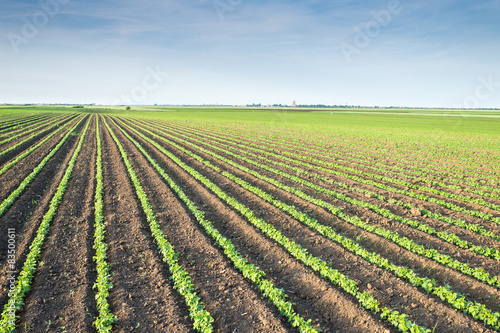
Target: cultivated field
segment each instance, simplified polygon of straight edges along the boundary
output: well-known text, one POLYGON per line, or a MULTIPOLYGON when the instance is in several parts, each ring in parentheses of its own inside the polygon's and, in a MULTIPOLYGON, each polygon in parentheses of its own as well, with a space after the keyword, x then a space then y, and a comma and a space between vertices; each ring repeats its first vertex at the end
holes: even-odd
POLYGON ((405 110, 370 112, 312 111, 215 110, 162 108, 130 112, 96 109, 78 113, 71 108, 25 108, 0 111, 0 270, 1 332, 272 332, 500 332, 500 116, 495 112, 484 111, 457 116, 443 111, 422 112, 405 110))

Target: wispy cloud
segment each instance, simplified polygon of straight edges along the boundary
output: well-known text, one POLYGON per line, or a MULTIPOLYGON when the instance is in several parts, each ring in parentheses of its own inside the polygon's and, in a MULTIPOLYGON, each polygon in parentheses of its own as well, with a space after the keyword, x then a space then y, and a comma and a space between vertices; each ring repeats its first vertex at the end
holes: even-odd
MULTIPOLYGON (((500 50, 499 0, 475 1, 444 0, 439 2, 427 0, 418 1, 400 0, 403 10, 376 37, 353 64, 347 64, 338 45, 374 17, 372 12, 386 9, 389 1, 377 0, 369 2, 357 0, 326 1, 322 0, 283 1, 243 0, 221 20, 211 0, 183 1, 175 0, 71 1, 60 10, 18 54, 13 53, 5 34, 11 32, 20 33, 25 21, 40 9, 38 2, 6 0, 0 4, 0 79, 0 102, 67 102, 72 101, 109 103, 138 84, 144 75, 144 68, 161 64, 171 75, 148 98, 144 103, 245 103, 250 102, 289 103, 295 98, 299 103, 402 104, 451 106, 467 85, 474 85, 480 75, 498 74, 497 55, 500 50)), ((488 101, 492 106, 500 103, 500 96, 494 95, 488 101)))

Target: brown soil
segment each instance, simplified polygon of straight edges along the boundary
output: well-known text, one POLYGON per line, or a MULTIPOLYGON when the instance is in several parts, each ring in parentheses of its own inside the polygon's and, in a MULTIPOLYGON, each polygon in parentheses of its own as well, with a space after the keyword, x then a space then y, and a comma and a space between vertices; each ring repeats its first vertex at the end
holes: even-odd
POLYGON ((93 206, 95 167, 95 120, 92 120, 81 150, 75 164, 71 179, 56 216, 51 224, 51 228, 42 250, 40 261, 44 263, 38 270, 31 289, 25 301, 25 306, 20 314, 20 332, 56 332, 88 332, 92 331, 92 323, 97 314, 92 287, 96 279, 95 270, 92 259, 93 253, 93 206))
MULTIPOLYGON (((495 300, 500 295, 497 290, 491 287, 485 286, 477 281, 465 277, 465 280, 470 280, 466 283, 464 283, 464 277, 448 269, 439 267, 438 269, 442 270, 447 273, 440 274, 444 283, 448 283, 451 279, 460 284, 460 287, 457 289, 453 283, 454 290, 460 292, 464 289, 476 296, 478 300, 489 305, 494 311, 497 306, 496 301, 491 301, 493 296, 495 300)), ((406 254, 407 251, 401 249, 393 244, 392 246, 387 246, 387 241, 381 239, 377 239, 378 237, 370 234, 366 243, 372 243, 371 246, 366 246, 372 250, 380 250, 380 248, 391 248, 396 250, 391 256, 396 258, 396 257, 400 256, 399 252, 402 252, 411 257, 405 260, 396 260, 398 264, 408 265, 410 261, 414 262, 417 257, 420 263, 422 263, 420 270, 421 275, 427 275, 430 273, 437 274, 434 272, 436 264, 410 253, 406 254), (432 271, 428 271, 428 267, 433 267, 432 271), (380 247, 380 243, 384 243, 384 245, 380 247)), ((281 199, 283 197, 291 199, 291 195, 276 189, 272 190, 272 187, 259 180, 256 180, 255 178, 236 171, 221 162, 216 164, 223 165, 237 174, 253 182, 257 183, 258 186, 267 190, 276 195, 281 199)), ((312 205, 301 201, 301 206, 305 207, 302 211, 312 210, 317 211, 312 205)), ((362 234, 365 238, 367 233, 357 230, 351 235, 355 237, 362 234)), ((297 199, 290 202, 289 203, 297 205, 301 200, 297 199)), ((344 222, 336 221, 333 224, 338 228, 339 224, 345 224, 344 222)), ((331 224, 331 218, 326 218, 325 220, 326 224, 331 224)), ((271 213, 266 216, 271 217, 276 215, 276 213, 271 213)), ((357 212, 365 215, 366 215, 366 212, 357 212)), ((298 228, 294 227, 290 230, 295 230, 298 228)), ((203 157, 207 158, 207 156, 202 153, 203 157)), ((406 228, 403 227, 398 230, 399 231, 406 228)), ((227 186, 223 188, 227 191, 227 186)), ((394 258, 389 258, 394 262, 394 258)), ((393 300, 391 298, 391 304, 393 304, 393 300)), ((347 229, 352 229, 352 227, 348 227, 347 229)), ((385 253, 383 254, 387 255, 390 253, 385 253)), ((412 314, 416 311, 412 310, 412 314)), ((445 243, 444 246, 449 245, 445 243)))
POLYGON ((311 318, 317 326, 327 332, 334 331, 359 332, 365 331, 376 332, 383 332, 388 328, 375 317, 363 310, 354 299, 311 272, 309 268, 305 267, 294 259, 279 246, 265 237, 246 221, 228 207, 196 181, 154 148, 145 144, 164 168, 186 192, 188 196, 194 200, 197 205, 210 208, 206 213, 207 218, 212 221, 222 234, 232 240, 242 254, 251 262, 260 267, 278 288, 283 288, 298 312, 306 318, 311 318))
POLYGON ((113 126, 114 131, 126 149, 129 156, 154 209, 167 238, 180 255, 179 261, 188 271, 198 289, 207 309, 215 319, 215 327, 218 332, 247 332, 260 331, 285 332, 289 328, 287 324, 282 322, 280 314, 268 304, 254 288, 233 267, 223 254, 204 233, 182 205, 178 201, 167 185, 138 150, 117 128, 113 126))
MULTIPOLYGON (((327 153, 319 149, 317 154, 301 151, 300 153, 305 156, 308 156, 329 162, 334 162, 341 165, 353 167, 350 164, 351 161, 358 162, 360 161, 354 161, 352 157, 341 157, 341 159, 336 158, 327 158, 318 156, 318 154, 327 153)), ((370 172, 375 174, 382 175, 411 182, 413 181, 407 178, 392 174, 390 170, 384 170, 387 172, 372 170, 361 165, 356 167, 359 170, 370 172)), ((472 198, 482 198, 486 201, 496 204, 500 204, 500 200, 483 196, 464 191, 460 195, 466 195, 472 198)), ((442 191, 455 193, 454 191, 438 186, 424 184, 420 184, 435 188, 442 191)), ((278 150, 297 152, 283 144, 282 144, 278 146, 278 150)), ((454 202, 459 205, 465 205, 464 202, 460 201, 451 200, 445 197, 438 196, 434 196, 440 198, 454 202)), ((207 140, 214 142, 212 138, 214 134, 201 131, 201 133, 208 135, 207 140)), ((400 186, 387 182, 381 181, 374 179, 374 180, 391 186, 400 187, 400 186)), ((477 207, 471 209, 478 209, 477 206, 481 209, 486 209, 482 206, 473 204, 469 207, 477 207)), ((314 165, 319 165, 318 163, 314 163, 301 159, 301 161, 313 164, 314 165)), ((239 150, 247 151, 247 148, 238 147, 239 150)), ((469 186, 463 185, 462 188, 472 188, 469 186)), ((261 149, 268 150, 266 146, 262 146, 261 149)), ((253 141, 255 143, 262 145, 262 142, 253 141)), ((433 196, 425 192, 420 192, 428 195, 433 196)), ((452 183, 448 183, 456 186, 458 184, 452 183)), ((225 145, 226 144, 223 140, 221 144, 225 145)), ((234 139, 242 139, 241 137, 237 137, 234 139)), ((274 158, 267 157, 273 160, 277 160, 274 158)), ((364 178, 372 179, 373 178, 365 177, 364 178)), ((340 152, 336 149, 337 154, 340 152)), ((245 140, 251 142, 252 140, 245 140)), ((415 192, 420 193, 419 190, 415 192)), ((230 144, 234 146, 234 143, 230 144)))
POLYGON ((31 115, 33 116, 28 116, 23 118, 21 117, 15 119, 11 119, 4 122, 0 123, 0 130, 6 130, 12 127, 34 121, 44 117, 41 115, 31 115))
MULTIPOLYGON (((63 136, 67 134, 68 130, 71 129, 78 120, 69 120, 72 122, 67 127, 59 133, 55 135, 41 146, 13 166, 1 176, 2 186, 0 189, 0 200, 5 200, 11 192, 17 188, 22 180, 29 175, 32 171, 43 159, 58 143, 63 136)), ((0 167, 2 167, 11 160, 17 157, 23 151, 19 151, 8 159, 6 159, 0 167)), ((37 140, 38 143, 40 140, 37 140)))
MULTIPOLYGON (((374 159, 379 162, 387 164, 397 164, 401 166, 401 159, 394 159, 393 154, 383 155, 377 150, 377 155, 373 155, 373 149, 368 148, 361 146, 355 146, 349 145, 347 149, 345 143, 339 144, 340 143, 329 142, 324 140, 316 143, 306 133, 301 137, 307 137, 307 140, 295 141, 302 136, 297 132, 292 141, 295 144, 291 147, 288 145, 281 145, 282 148, 288 151, 296 152, 298 147, 306 146, 314 151, 316 151, 320 154, 332 155, 332 149, 336 154, 329 160, 334 160, 338 163, 337 157, 340 153, 341 159, 347 158, 347 163, 351 159, 350 154, 353 150, 374 159)), ((257 141, 241 135, 232 134, 236 139, 256 143, 264 147, 271 143, 275 143, 269 135, 261 138, 257 141)), ((434 159, 425 160, 426 167, 432 166, 434 169, 443 171, 443 165, 433 165, 434 159)), ((475 172, 480 173, 477 175, 483 179, 489 179, 487 175, 481 174, 481 170, 497 171, 486 168, 481 168, 476 166, 475 172)), ((179 129, 183 129, 189 132, 194 130, 191 125, 184 126, 177 124, 174 126, 179 129)), ((409 157, 403 162, 410 166, 415 166, 414 157, 409 157)), ((196 128, 196 133, 214 134, 214 130, 207 130, 196 128)), ((451 167, 468 168, 472 167, 468 164, 464 164, 454 163, 451 167)), ((317 154, 306 152, 299 148, 301 153, 318 157, 317 154)), ((403 152, 397 150, 397 155, 401 155, 403 152)), ((423 161, 423 156, 419 156, 419 161, 423 161)))
MULTIPOLYGON (((6 265, 7 235, 8 228, 15 228, 16 236, 16 267, 18 272, 21 269, 33 238, 41 220, 46 211, 50 201, 64 173, 65 168, 77 143, 77 136, 70 136, 65 143, 40 172, 33 182, 24 191, 11 207, 0 219, 0 252, 2 256, 0 276, 1 281, 5 281, 8 268, 6 265)), ((7 284, 2 284, 0 291, 0 299, 4 304, 8 290, 7 289, 7 284)), ((75 131, 78 133, 83 129, 85 122, 82 122, 75 131)), ((18 179, 19 184, 22 179, 18 179)))
POLYGON ((119 320, 114 324, 115 332, 189 332, 193 330, 189 318, 188 310, 179 294, 174 290, 167 268, 161 259, 156 246, 153 242, 146 222, 118 150, 114 142, 101 121, 100 125, 103 151, 104 193, 104 213, 106 220, 108 250, 108 262, 111 266, 113 277, 113 287, 110 292, 109 299, 111 310, 119 320))
MULTIPOLYGON (((108 256, 113 283, 108 300, 117 320, 112 332, 194 332, 184 298, 174 290, 168 267, 158 249, 117 147, 101 119, 100 124, 103 152, 104 190, 104 209, 108 256)), ((39 266, 21 312, 17 330, 24 332, 93 332, 92 323, 97 315, 93 285, 96 278, 93 243, 96 147, 94 118, 91 123, 66 192, 61 202, 42 250, 39 266)), ((142 154, 106 117, 113 130, 124 147, 155 212, 166 238, 172 243, 207 309, 215 319, 215 332, 297 332, 267 299, 236 269, 142 154)), ((355 299, 299 262, 152 145, 130 131, 125 130, 143 146, 223 235, 231 240, 244 258, 261 269, 275 286, 283 289, 299 314, 324 332, 398 332, 395 328, 374 314, 363 309, 355 299)), ((199 162, 162 141, 155 140, 253 211, 255 215, 280 230, 283 234, 358 283, 360 290, 367 291, 386 306, 408 314, 410 319, 437 332, 491 332, 485 326, 424 291, 361 259, 199 162)), ((177 141, 182 146, 302 211, 398 265, 411 268, 421 275, 434 279, 441 285, 449 284, 454 291, 467 295, 468 300, 480 302, 495 312, 498 308, 499 290, 405 250, 393 243, 348 224, 325 210, 177 141)), ((79 136, 72 135, 14 204, 0 219, 0 279, 6 281, 7 228, 16 228, 16 269, 20 270, 37 229, 78 142, 79 136)), ((466 251, 394 221, 388 220, 366 209, 337 200, 236 159, 236 162, 340 207, 346 212, 438 250, 474 267, 481 267, 493 274, 498 274, 500 266, 497 261, 466 251)), ((498 242, 426 217, 413 215, 406 209, 308 177, 309 181, 364 201, 379 205, 395 213, 453 233, 476 244, 498 248, 498 242)), ((68 131, 64 130, 0 177, 0 198, 6 198, 68 131)), ((440 206, 378 189, 314 170, 309 170, 335 180, 414 204, 420 207, 483 225, 489 230, 500 233, 500 226, 460 213, 452 212, 440 206)), ((193 135, 192 124, 173 126, 165 122, 134 120, 134 124, 148 123, 150 130, 172 129, 193 135)), ((196 129, 196 137, 209 141, 211 131, 196 129)), ((3 283, 0 289, 1 305, 7 301, 7 283, 3 283)), ((32 140, 23 149, 42 139, 42 131, 32 140)), ((1 162, 5 164, 23 150, 17 151, 1 162)), ((226 149, 232 146, 218 141, 211 142, 226 149)), ((84 120, 74 133, 79 135, 86 124, 84 120)), ((317 143, 328 138, 310 141, 317 143)))
MULTIPOLYGON (((456 214, 460 215, 461 213, 450 211, 438 205, 407 197, 394 193, 385 191, 340 177, 333 176, 333 175, 310 168, 306 168, 299 165, 294 165, 307 170, 311 172, 320 174, 329 179, 343 182, 356 187, 366 188, 372 191, 383 193, 387 197, 395 197, 414 204, 418 204, 419 207, 425 208, 427 207, 421 205, 427 204, 431 207, 431 210, 443 213, 443 214, 448 215, 456 214)), ((389 209, 394 209, 401 214, 409 214, 405 209, 398 206, 392 207, 392 205, 384 203, 374 198, 366 199, 363 194, 354 193, 317 180, 316 178, 299 175, 302 177, 312 182, 316 182, 326 187, 333 188, 338 191, 351 196, 355 196, 359 199, 375 203, 389 209)), ((479 219, 466 214, 461 214, 465 216, 465 220, 475 223, 484 223, 486 228, 495 232, 495 229, 499 229, 497 224, 479 219)), ((441 223, 441 227, 437 226, 438 229, 443 228, 455 228, 459 234, 465 232, 464 237, 483 237, 468 231, 466 231, 448 224, 439 222, 441 223)), ((478 205, 472 204, 472 209, 481 209, 493 213, 495 216, 495 211, 482 207, 478 205)), ((273 167, 284 171, 290 173, 291 171, 285 168, 281 168, 273 165, 273 167)), ((237 148, 236 152, 245 152, 246 149, 237 148)), ((222 145, 222 147, 227 149, 228 145, 222 145)), ((489 243, 489 237, 484 240, 489 243)), ((498 200, 491 199, 491 201, 495 202, 498 200)), ((274 158, 270 158, 273 160, 278 160, 274 158)), ((216 145, 221 146, 221 144, 217 144, 216 145)), ((477 195, 472 196, 479 197, 477 195)), ((495 245, 489 244, 491 246, 495 245)))
MULTIPOLYGON (((27 141, 22 144, 4 155, 0 156, 0 167, 4 165, 30 147, 34 145, 40 141, 52 132, 56 130, 56 128, 52 128, 49 132, 48 130, 49 124, 41 129, 37 130, 36 134, 27 141)), ((2 151, 17 144, 33 134, 35 133, 31 133, 27 136, 22 136, 12 141, 0 146, 0 150, 2 151)))

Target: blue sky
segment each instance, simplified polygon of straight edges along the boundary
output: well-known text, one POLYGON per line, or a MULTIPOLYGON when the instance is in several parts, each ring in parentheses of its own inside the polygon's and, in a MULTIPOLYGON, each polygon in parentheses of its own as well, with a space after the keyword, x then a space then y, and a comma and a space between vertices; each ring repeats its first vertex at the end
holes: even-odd
POLYGON ((200 0, 196 1, 64 0, 24 1, 5 0, 0 3, 0 103, 195 104, 291 103, 294 99, 300 104, 334 104, 457 107, 500 107, 500 0, 456 1, 449 0, 327 1, 200 0))

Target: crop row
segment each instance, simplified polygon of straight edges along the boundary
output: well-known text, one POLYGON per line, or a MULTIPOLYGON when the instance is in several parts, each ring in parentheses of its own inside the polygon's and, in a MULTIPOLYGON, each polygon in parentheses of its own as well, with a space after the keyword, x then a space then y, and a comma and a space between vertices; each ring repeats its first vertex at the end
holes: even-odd
MULTIPOLYGON (((223 191, 206 177, 184 163, 177 157, 149 138, 135 130, 127 127, 161 151, 169 158, 218 197, 243 216, 253 225, 265 235, 283 247, 287 252, 298 260, 318 273, 324 278, 343 289, 346 292, 356 298, 360 305, 366 309, 380 314, 381 318, 386 320, 394 326, 404 331, 413 332, 429 332, 431 331, 408 320, 406 314, 401 314, 397 311, 384 307, 368 292, 361 292, 356 282, 345 275, 334 269, 326 262, 321 259, 310 254, 305 249, 295 242, 285 236, 278 230, 274 227, 255 215, 253 211, 223 191)), ((155 134, 146 129, 142 128, 143 131, 154 136, 155 134)))
POLYGON ((277 307, 281 314, 285 316, 293 327, 298 327, 301 332, 317 332, 312 327, 310 322, 303 319, 293 308, 293 304, 286 300, 286 295, 283 290, 279 289, 269 280, 265 278, 265 273, 256 266, 248 262, 238 251, 230 240, 224 236, 214 227, 212 223, 205 218, 204 214, 188 197, 185 193, 145 150, 143 147, 119 126, 113 122, 119 129, 138 149, 166 182, 168 185, 187 207, 192 214, 205 231, 224 252, 227 257, 233 264, 235 268, 241 272, 244 277, 252 282, 259 289, 263 296, 269 298, 272 303, 277 307))
MULTIPOLYGON (((266 162, 292 170, 297 173, 316 178, 324 182, 329 183, 348 190, 365 194, 382 201, 398 205, 408 210, 411 210, 417 208, 415 206, 409 203, 392 199, 387 199, 386 197, 364 189, 356 187, 351 187, 343 183, 326 178, 319 174, 310 172, 300 168, 294 167, 289 164, 266 159, 266 162)), ((470 230, 480 235, 488 237, 498 241, 500 241, 500 237, 492 232, 485 230, 482 226, 475 224, 466 222, 462 220, 446 217, 441 214, 424 209, 419 209, 422 214, 449 224, 451 224, 467 230, 470 230)), ((247 154, 259 158, 261 157, 247 153, 247 154)))
POLYGON ((356 192, 364 194, 381 201, 400 206, 408 211, 416 209, 424 216, 427 216, 463 229, 472 231, 478 234, 500 242, 500 236, 486 229, 480 225, 472 223, 467 223, 466 221, 459 219, 455 219, 447 216, 443 216, 442 214, 425 209, 416 207, 416 206, 410 203, 399 200, 389 199, 384 196, 362 188, 352 187, 344 183, 332 180, 315 173, 308 172, 299 168, 295 168, 296 172, 302 174, 316 178, 322 181, 348 190, 352 192, 356 192))
POLYGON ((320 175, 312 173, 305 173, 303 174, 309 175, 325 182, 347 189, 347 190, 364 194, 376 199, 392 204, 397 205, 409 211, 417 209, 422 215, 456 226, 463 229, 472 231, 478 234, 500 242, 500 236, 490 231, 486 230, 483 226, 472 223, 467 223, 466 221, 442 215, 442 214, 425 209, 416 207, 416 206, 410 203, 401 201, 402 200, 389 199, 384 196, 362 188, 351 187, 346 184, 328 179, 320 175))
POLYGON ((0 176, 7 172, 11 167, 15 165, 27 156, 37 149, 55 135, 66 127, 72 122, 68 121, 62 126, 58 128, 58 129, 51 133, 39 142, 27 149, 3 166, 0 170, 0 176))
POLYGON ((65 192, 73 170, 75 163, 80 151, 87 131, 90 123, 90 118, 80 136, 78 144, 66 168, 64 175, 59 184, 55 193, 50 202, 48 210, 43 217, 34 239, 29 247, 30 251, 27 256, 22 269, 18 276, 14 290, 8 293, 9 298, 4 308, 0 322, 0 332, 5 333, 15 331, 16 312, 20 310, 24 304, 24 297, 30 289, 31 285, 41 253, 42 247, 50 227, 52 221, 57 212, 57 210, 65 192))
POLYGON ((43 122, 44 123, 53 121, 59 118, 59 119, 69 116, 65 114, 55 117, 48 117, 44 119, 35 121, 33 123, 26 125, 19 125, 15 127, 18 128, 14 130, 13 131, 11 127, 11 131, 7 133, 0 134, 0 137, 10 137, 20 132, 24 132, 23 133, 27 130, 29 130, 35 126, 36 126, 43 122))
POLYGON ((28 185, 33 181, 38 174, 48 162, 56 153, 84 118, 81 118, 67 133, 59 142, 45 157, 32 171, 20 184, 17 189, 12 192, 0 205, 0 216, 2 216, 7 210, 23 192, 28 185))
POLYGON ((201 301, 195 290, 194 286, 188 273, 178 261, 178 255, 171 244, 166 238, 160 227, 153 210, 128 157, 122 145, 114 133, 105 120, 104 123, 117 146, 127 170, 129 177, 132 182, 146 218, 148 222, 153 236, 163 256, 163 259, 168 265, 174 285, 174 289, 183 296, 193 322, 193 327, 200 332, 204 333, 213 332, 212 323, 214 320, 201 301))
MULTIPOLYGON (((381 183, 344 172, 343 171, 357 170, 352 168, 339 166, 338 167, 341 171, 329 169, 324 167, 301 161, 299 158, 306 159, 318 164, 322 163, 327 164, 329 163, 312 158, 306 158, 301 155, 292 153, 286 153, 289 155, 293 155, 295 159, 290 158, 285 156, 256 148, 251 148, 253 150, 272 157, 285 161, 293 163, 324 172, 352 180, 357 182, 376 187, 392 192, 404 195, 437 204, 449 209, 483 219, 500 224, 500 217, 496 217, 489 213, 485 213, 477 210, 471 210, 444 200, 428 196, 424 194, 414 192, 413 190, 401 189, 381 183)), ((263 159, 263 156, 258 155, 258 158, 263 159)))
MULTIPOLYGON (((321 138, 317 132, 314 136, 308 135, 306 140, 298 132, 283 132, 278 129, 266 128, 265 129, 253 127, 245 128, 208 127, 205 123, 200 122, 196 124, 196 129, 204 128, 209 128, 209 132, 237 133, 244 136, 248 141, 248 138, 258 138, 258 141, 265 140, 272 142, 289 142, 295 151, 297 147, 311 147, 317 150, 328 154, 337 153, 337 150, 343 151, 347 150, 346 147, 355 147, 355 150, 360 152, 373 160, 379 160, 382 158, 392 161, 396 160, 410 166, 418 168, 425 168, 430 165, 441 171, 454 172, 459 173, 463 171, 467 174, 468 170, 472 170, 472 175, 477 174, 478 170, 482 173, 488 174, 488 178, 492 175, 500 176, 500 172, 480 167, 477 163, 468 163, 468 161, 460 161, 460 166, 449 164, 450 158, 444 160, 440 159, 437 165, 434 156, 429 157, 426 150, 421 148, 421 140, 416 146, 412 145, 405 148, 405 141, 401 140, 397 141, 398 145, 396 150, 394 146, 388 146, 386 140, 378 141, 372 136, 363 138, 358 135, 344 135, 336 133, 336 135, 321 138), (351 140, 354 136, 355 141, 351 140)), ((175 122, 176 127, 182 127, 182 124, 175 122)), ((184 126, 193 131, 191 123, 190 126, 184 126)), ((459 154, 455 149, 454 151, 455 155, 459 154)), ((477 157, 473 162, 478 162, 477 157)))
MULTIPOLYGON (((48 125, 49 124, 61 119, 65 118, 67 117, 61 116, 63 117, 54 118, 50 118, 47 120, 40 122, 28 127, 24 127, 18 131, 22 131, 22 132, 11 136, 1 141, 0 140, 0 145, 7 143, 16 139, 22 136, 24 136, 37 131, 39 129, 48 125)), ((38 134, 42 132, 41 130, 38 134)), ((59 123, 62 122, 61 120, 59 123)), ((47 128, 48 129, 51 127, 47 128)), ((30 138, 32 137, 31 135, 30 138)))
POLYGON ((500 317, 500 313, 494 313, 486 308, 485 305, 467 300, 465 296, 455 292, 448 286, 440 286, 435 281, 425 277, 421 277, 411 269, 393 264, 388 260, 373 252, 370 252, 354 241, 337 233, 331 228, 320 223, 306 214, 298 211, 294 206, 287 205, 261 189, 251 185, 242 179, 234 175, 215 166, 209 161, 173 142, 169 141, 168 144, 174 147, 197 160, 247 190, 253 193, 317 232, 342 246, 342 247, 367 261, 409 282, 414 286, 422 288, 428 293, 436 295, 443 301, 447 302, 453 307, 473 316, 477 320, 481 320, 487 325, 497 330, 500 329, 498 321, 500 317))
MULTIPOLYGON (((320 193, 326 194, 335 198, 354 205, 370 209, 379 215, 399 222, 410 226, 413 228, 437 237, 449 243, 454 244, 462 248, 467 249, 479 254, 496 259, 500 259, 500 252, 494 248, 483 247, 475 245, 468 241, 463 240, 453 233, 443 232, 439 232, 426 224, 397 215, 386 209, 374 204, 351 198, 343 194, 312 183, 306 180, 281 171, 265 165, 255 164, 255 161, 251 160, 253 164, 269 171, 294 181, 311 188, 320 193)), ((262 156, 247 152, 247 155, 271 164, 277 165, 281 167, 290 169, 297 174, 302 173, 302 174, 311 175, 307 171, 290 165, 286 163, 279 162, 267 159, 262 156)), ((242 159, 242 155, 233 154, 232 156, 242 159)), ((183 135, 180 132, 176 131, 179 135, 183 135)), ((198 139, 190 139, 199 141, 198 139)))
POLYGON ((99 333, 104 333, 111 332, 113 324, 116 320, 111 310, 107 299, 110 290, 113 286, 111 281, 110 268, 107 262, 107 254, 108 247, 105 241, 106 228, 104 223, 103 206, 103 180, 102 157, 102 149, 99 128, 99 119, 97 116, 96 123, 96 144, 97 148, 96 165, 96 183, 94 203, 95 210, 94 213, 94 243, 93 247, 96 252, 94 259, 96 263, 97 278, 93 288, 97 288, 97 292, 95 296, 98 312, 98 316, 94 322, 94 325, 99 333))
MULTIPOLYGON (((322 154, 317 149, 313 149, 306 146, 301 148, 302 155, 305 152, 314 156, 326 159, 333 159, 337 162, 343 161, 343 164, 353 165, 373 170, 382 173, 390 173, 397 176, 408 179, 414 182, 421 182, 448 189, 455 190, 461 190, 482 196, 496 199, 500 199, 500 188, 482 185, 475 182, 469 177, 466 179, 463 177, 459 179, 446 179, 444 181, 462 185, 466 184, 474 188, 463 187, 456 185, 446 184, 441 177, 437 177, 431 174, 417 170, 409 170, 401 166, 401 164, 390 165, 386 163, 381 163, 368 158, 361 154, 357 154, 351 150, 347 152, 343 152, 343 155, 353 155, 354 160, 341 157, 339 149, 335 148, 335 157, 322 154), (482 190, 492 191, 498 193, 490 193, 482 190), (368 162, 360 163, 360 160, 364 160, 368 162), (412 172, 416 176, 411 175, 412 172), (385 170, 392 169, 392 171, 385 170)), ((288 149, 293 149, 289 145, 288 141, 276 140, 280 142, 279 144, 267 142, 268 149, 273 146, 278 150, 282 151, 285 146, 288 149)), ((240 143, 243 138, 225 135, 210 133, 211 137, 216 136, 226 141, 231 141, 235 143, 240 143)), ((248 142, 247 138, 246 144, 253 147, 263 148, 262 139, 258 143, 248 142)), ((310 157, 308 155, 303 156, 310 157)))
MULTIPOLYGON (((381 216, 407 225, 417 230, 437 237, 451 244, 457 245, 461 248, 470 250, 478 254, 498 260, 500 259, 500 252, 494 248, 485 247, 476 245, 468 241, 462 239, 454 234, 443 231, 439 232, 426 224, 397 215, 388 210, 377 205, 353 198, 349 197, 342 193, 337 192, 315 184, 304 179, 281 171, 279 175, 311 188, 317 192, 325 194, 334 198, 359 207, 367 208, 381 216)), ((260 159, 266 162, 290 169, 298 173, 303 173, 307 171, 291 166, 285 163, 269 160, 255 154, 247 153, 249 156, 260 159)), ((265 170, 276 173, 280 170, 269 167, 264 167, 265 170)))
POLYGON ((0 127, 7 126, 7 127, 1 129, 0 132, 1 133, 12 131, 12 130, 20 128, 27 125, 28 124, 36 122, 49 117, 51 116, 43 115, 38 115, 28 118, 28 117, 14 121, 13 121, 9 123, 0 124, 0 127))
MULTIPOLYGON (((398 163, 392 166, 387 163, 381 163, 377 162, 381 159, 381 153, 379 149, 376 149, 377 153, 375 157, 370 156, 372 151, 362 150, 363 154, 354 152, 352 148, 346 150, 346 146, 350 147, 354 146, 346 143, 334 145, 330 142, 321 142, 321 144, 313 144, 310 139, 307 143, 301 141, 297 141, 295 137, 291 138, 289 137, 283 138, 275 136, 271 139, 262 138, 262 133, 246 133, 243 139, 240 134, 238 138, 246 141, 250 138, 258 140, 257 144, 260 148, 265 145, 272 145, 277 146, 276 142, 279 142, 278 149, 288 146, 290 150, 295 151, 297 146, 301 147, 301 151, 308 151, 315 156, 322 156, 329 159, 337 160, 340 155, 350 156, 356 160, 354 161, 365 160, 371 165, 375 164, 384 167, 398 169, 407 173, 410 170, 399 167, 403 162, 406 168, 413 169, 416 174, 428 176, 442 181, 444 177, 455 177, 460 179, 446 179, 452 182, 459 184, 467 184, 482 189, 489 190, 493 189, 488 186, 483 187, 476 182, 485 183, 485 179, 473 178, 469 176, 480 176, 481 174, 476 171, 469 171, 449 166, 443 171, 442 159, 439 166, 433 166, 438 169, 428 168, 432 161, 427 161, 416 166, 410 164, 417 162, 415 158, 408 161, 401 152, 395 157, 393 151, 389 155, 393 162, 396 157, 398 162, 398 163), (440 176, 424 173, 420 170, 425 170, 432 173, 438 173, 440 176), (328 155, 318 155, 323 151, 328 155), (331 157, 332 151, 335 151, 335 155, 331 157), (326 145, 329 150, 324 150, 326 145), (468 176, 461 175, 462 172, 468 176)), ((483 173, 488 173, 488 181, 492 181, 493 175, 498 174, 489 170, 483 170, 483 173)), ((224 133, 229 133, 234 137, 236 130, 224 129, 224 133)), ((189 131, 194 129, 190 127, 187 127, 189 131)), ((208 133, 213 134, 213 129, 208 133)), ((224 136, 219 133, 217 134, 224 137, 224 136)), ((422 159, 420 155, 418 160, 422 159)), ((498 185, 498 183, 494 182, 492 183, 498 185)), ((197 128, 198 132, 201 129, 197 128)))
MULTIPOLYGON (((377 227, 365 222, 358 217, 345 214, 341 209, 331 204, 319 199, 311 197, 300 190, 296 188, 285 185, 275 179, 267 177, 255 171, 238 164, 235 162, 204 148, 182 139, 175 137, 175 140, 182 142, 225 162, 266 182, 301 198, 318 206, 326 209, 346 222, 387 239, 412 252, 419 255, 436 261, 441 264, 463 273, 495 287, 500 289, 500 282, 497 276, 492 276, 480 268, 472 268, 467 264, 454 259, 447 255, 441 253, 432 247, 428 248, 422 245, 418 245, 413 241, 394 232, 389 231, 381 227, 377 227)), ((273 170, 273 169, 247 158, 238 156, 231 152, 220 148, 212 147, 221 151, 230 156, 237 158, 261 168, 273 170)), ((162 140, 166 140, 165 139, 149 131, 152 135, 157 137, 162 140)), ((277 175, 283 175, 284 173, 275 169, 277 175)), ((203 145, 212 146, 206 142, 203 142, 203 145)))
MULTIPOLYGON (((39 132, 34 133, 25 139, 10 147, 1 152, 0 151, 0 156, 2 156, 13 150, 17 148, 23 144, 29 141, 33 138, 37 136, 41 133, 47 131, 49 131, 60 124, 66 120, 62 120, 54 124, 48 128, 43 130, 39 132)), ((21 153, 20 156, 28 156, 24 154, 28 151, 30 152, 34 151, 30 148, 41 146, 39 144, 35 144, 35 145, 29 148, 21 153)), ((43 138, 41 142, 46 142, 46 139, 52 137, 54 133, 58 133, 59 129, 52 133, 50 133, 44 140, 43 138)), ((16 159, 11 162, 15 162, 15 163, 11 165, 11 166, 17 163, 19 160, 16 159)), ((3 172, 7 171, 8 168, 3 171, 3 172)), ((10 162, 9 165, 11 164, 10 162)))
MULTIPOLYGON (((48 128, 39 132, 34 133, 23 140, 15 144, 0 152, 0 156, 2 156, 15 149, 38 135, 43 132, 49 130, 55 126, 55 125, 53 125, 48 128)), ((63 121, 59 122, 56 125, 60 123, 62 122, 63 121)))

